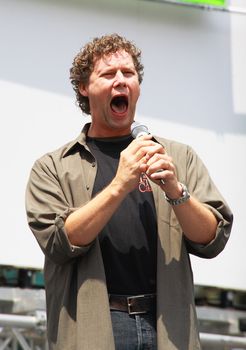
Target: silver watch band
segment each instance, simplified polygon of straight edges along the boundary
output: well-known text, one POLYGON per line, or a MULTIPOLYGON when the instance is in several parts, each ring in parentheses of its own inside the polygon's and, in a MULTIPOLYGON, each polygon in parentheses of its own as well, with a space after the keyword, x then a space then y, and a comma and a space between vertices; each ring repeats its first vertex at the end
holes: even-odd
POLYGON ((181 204, 185 202, 190 198, 190 194, 187 188, 184 184, 180 183, 180 184, 182 187, 182 196, 180 198, 174 199, 169 198, 164 192, 164 194, 165 198, 169 204, 175 206, 181 204))

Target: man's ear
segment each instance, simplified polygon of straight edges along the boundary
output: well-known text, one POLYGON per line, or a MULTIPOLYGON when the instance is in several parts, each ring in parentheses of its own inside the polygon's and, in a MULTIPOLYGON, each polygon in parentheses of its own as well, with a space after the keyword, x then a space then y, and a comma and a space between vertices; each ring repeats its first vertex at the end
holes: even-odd
POLYGON ((86 85, 81 82, 80 81, 79 87, 79 91, 82 96, 88 97, 88 90, 87 85, 86 85))

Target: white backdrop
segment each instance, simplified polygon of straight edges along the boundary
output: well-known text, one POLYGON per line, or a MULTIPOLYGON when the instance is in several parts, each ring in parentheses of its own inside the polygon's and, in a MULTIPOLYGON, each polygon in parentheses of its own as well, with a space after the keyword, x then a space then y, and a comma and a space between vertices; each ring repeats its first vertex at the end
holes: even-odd
POLYGON ((245 208, 244 199, 246 195, 245 183, 246 173, 245 155, 246 143, 246 64, 246 16, 206 11, 171 5, 134 0, 105 0, 64 2, 52 1, 0 1, 0 100, 0 112, 2 123, 0 130, 1 150, 1 215, 0 264, 36 267, 42 267, 43 257, 37 244, 27 226, 24 205, 24 192, 30 169, 36 158, 76 137, 87 118, 83 116, 75 105, 75 98, 68 78, 71 62, 80 47, 94 36, 114 32, 118 32, 135 41, 142 50, 145 69, 145 75, 136 118, 146 124, 153 133, 187 143, 194 147, 206 164, 214 180, 233 210, 235 221, 231 238, 226 248, 220 256, 212 260, 192 259, 195 282, 201 284, 246 289, 246 268, 244 253, 246 242, 245 208))

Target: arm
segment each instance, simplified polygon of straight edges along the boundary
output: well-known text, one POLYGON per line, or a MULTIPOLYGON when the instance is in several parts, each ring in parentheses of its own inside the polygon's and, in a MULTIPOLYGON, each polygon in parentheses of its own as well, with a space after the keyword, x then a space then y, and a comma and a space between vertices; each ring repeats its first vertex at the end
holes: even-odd
POLYGON ((65 223, 65 228, 69 240, 71 244, 79 246, 85 246, 92 242, 97 236, 119 206, 129 192, 136 188, 139 182, 140 174, 146 171, 147 167, 146 163, 147 159, 145 157, 147 153, 151 155, 163 151, 162 146, 152 141, 150 136, 148 135, 135 140, 121 153, 117 172, 113 180, 108 186, 89 202, 69 215, 65 223))
MULTIPOLYGON (((215 238, 217 228, 218 224, 218 220, 210 209, 196 198, 192 195, 186 202, 178 205, 173 205, 172 207, 178 220, 184 234, 190 241, 201 244, 207 244, 215 238)), ((175 166, 171 157, 166 154, 155 154, 148 162, 148 168, 147 173, 152 181, 153 181, 160 185, 162 189, 169 198, 174 199, 179 199, 182 195, 182 188, 177 178, 175 166), (160 179, 164 179, 164 184, 160 184, 160 179)))
POLYGON ((111 217, 127 194, 127 190, 122 187, 119 182, 115 179, 101 192, 98 195, 85 205, 81 207, 74 212, 69 215, 65 223, 65 229, 71 244, 78 246, 82 246, 87 245, 93 241, 111 217))
POLYGON ((186 202, 176 206, 172 206, 173 209, 183 231, 186 237, 191 241, 201 244, 207 244, 215 238, 218 223, 216 218, 212 212, 195 198, 191 196, 186 202))
MULTIPOLYGON (((63 264, 73 258, 86 254, 90 247, 80 247, 72 246, 69 241, 66 233, 64 229, 64 223, 67 217, 74 210, 72 197, 77 187, 80 186, 80 181, 75 180, 72 185, 64 176, 64 181, 58 177, 62 174, 57 171, 57 167, 53 155, 47 154, 36 161, 32 168, 27 185, 26 190, 25 200, 27 219, 29 226, 35 237, 40 247, 47 258, 57 264, 63 264), (71 192, 71 198, 68 197, 71 192)), ((81 190, 79 194, 84 194, 81 190)), ((75 178, 80 178, 75 176, 75 178)))

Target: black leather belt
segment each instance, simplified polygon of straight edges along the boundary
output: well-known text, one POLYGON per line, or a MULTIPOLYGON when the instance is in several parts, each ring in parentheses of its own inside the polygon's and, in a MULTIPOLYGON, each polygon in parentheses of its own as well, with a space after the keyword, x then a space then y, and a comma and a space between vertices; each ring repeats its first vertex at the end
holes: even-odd
POLYGON ((113 310, 128 312, 128 314, 144 314, 148 312, 155 312, 156 308, 156 294, 148 294, 133 296, 129 296, 110 294, 109 297, 109 301, 110 309, 113 310))

